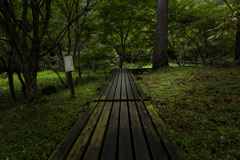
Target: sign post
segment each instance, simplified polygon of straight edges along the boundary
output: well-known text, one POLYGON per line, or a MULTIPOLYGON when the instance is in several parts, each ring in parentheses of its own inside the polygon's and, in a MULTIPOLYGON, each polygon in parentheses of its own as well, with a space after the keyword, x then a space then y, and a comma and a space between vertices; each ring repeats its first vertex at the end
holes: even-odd
POLYGON ((72 56, 64 56, 65 72, 67 72, 68 80, 68 84, 71 90, 71 95, 74 96, 75 94, 73 82, 72 77, 72 71, 74 71, 73 59, 72 56))

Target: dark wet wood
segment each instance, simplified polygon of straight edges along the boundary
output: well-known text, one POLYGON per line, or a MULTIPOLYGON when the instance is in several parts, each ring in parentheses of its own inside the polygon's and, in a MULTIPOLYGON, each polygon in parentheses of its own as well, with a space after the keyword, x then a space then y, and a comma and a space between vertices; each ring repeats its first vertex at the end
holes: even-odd
POLYGON ((148 148, 147 143, 145 138, 144 133, 141 122, 136 106, 135 102, 134 101, 130 101, 129 104, 129 108, 132 127, 132 134, 134 146, 135 154, 137 160, 148 160, 152 159, 150 157, 148 148))
POLYGON ((121 102, 120 113, 119 131, 119 139, 118 160, 127 160, 125 159, 131 160, 133 159, 132 150, 131 137, 129 121, 128 108, 127 102, 121 102))
POLYGON ((163 137, 164 124, 156 113, 148 100, 148 98, 141 89, 140 86, 135 83, 132 74, 126 69, 115 69, 112 73, 107 82, 101 88, 83 117, 78 121, 55 151, 53 153, 49 159, 52 160, 61 160, 66 159, 73 160, 77 159, 92 160, 127 160, 151 160, 160 159, 164 160, 169 159, 185 159, 173 146, 163 137))
POLYGON ((125 74, 126 70, 123 69, 122 72, 121 76, 122 78, 121 93, 121 100, 127 100, 127 94, 126 79, 125 74))
POLYGON ((108 121, 108 117, 109 117, 112 105, 112 102, 106 102, 106 103, 101 116, 98 121, 98 123, 95 130, 90 142, 88 146, 87 150, 85 154, 84 159, 89 160, 97 160, 100 154, 101 148, 103 142, 103 138, 106 130, 108 121))
POLYGON ((150 118, 147 113, 146 108, 145 110, 144 106, 142 102, 137 102, 137 107, 139 111, 139 113, 143 123, 143 127, 145 131, 147 139, 150 149, 150 151, 154 160, 160 159, 159 158, 160 156, 162 160, 167 160, 168 158, 167 154, 164 149, 161 143, 160 137, 158 137, 150 118))
POLYGON ((120 102, 114 102, 113 105, 111 115, 109 122, 108 129, 106 134, 105 141, 103 147, 101 158, 101 160, 115 160, 117 156, 117 147, 119 128, 118 130, 119 120, 120 102))

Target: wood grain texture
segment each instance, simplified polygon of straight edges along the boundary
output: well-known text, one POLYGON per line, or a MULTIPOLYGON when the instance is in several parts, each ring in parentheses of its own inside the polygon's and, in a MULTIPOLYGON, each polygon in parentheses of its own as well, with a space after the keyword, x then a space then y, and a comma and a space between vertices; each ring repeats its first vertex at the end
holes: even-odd
POLYGON ((121 98, 121 92, 122 78, 121 76, 122 72, 123 71, 119 70, 119 75, 117 84, 116 89, 115 95, 114 96, 114 100, 120 100, 121 98))
POLYGON ((104 102, 100 102, 96 108, 96 109, 93 113, 88 121, 88 122, 79 136, 71 150, 68 156, 67 157, 68 160, 76 160, 81 159, 84 154, 84 152, 91 137, 94 131, 96 125, 98 121, 99 117, 101 114, 102 110, 104 106, 104 102))
POLYGON ((171 143, 166 137, 166 134, 168 134, 167 129, 164 123, 158 115, 156 111, 154 109, 150 101, 144 101, 144 104, 150 116, 158 134, 161 138, 162 142, 164 145, 167 151, 166 151, 171 158, 173 160, 184 160, 186 159, 178 148, 171 143))
POLYGON ((101 159, 102 160, 115 160, 117 157, 117 146, 119 129, 119 118, 120 102, 114 102, 113 105, 110 118, 109 120, 109 124, 108 126, 106 135, 102 152, 101 159))
POLYGON ((126 87, 127 93, 128 101, 135 100, 134 98, 132 89, 129 78, 130 74, 129 76, 130 73, 126 71, 125 73, 126 83, 126 87))
POLYGON ((112 105, 112 102, 106 102, 106 105, 105 103, 103 111, 99 119, 95 130, 94 131, 94 132, 89 145, 88 146, 87 150, 84 156, 84 160, 97 160, 99 158, 100 152, 102 145, 104 136, 107 126, 108 120, 110 113, 112 105))
POLYGON ((130 101, 132 102, 129 102, 130 120, 131 118, 132 134, 134 135, 132 135, 134 146, 135 156, 137 160, 150 160, 150 157, 149 152, 143 130, 141 123, 136 106, 135 102, 134 101, 130 101))
POLYGON ((127 102, 121 102, 120 116, 119 137, 119 143, 118 156, 118 160, 132 160, 133 158, 132 146, 131 141, 130 128, 129 124, 128 107, 127 102))
POLYGON ((126 83, 126 79, 125 74, 126 70, 124 69, 123 68, 121 76, 122 78, 121 93, 121 100, 127 100, 127 96, 126 83))
POLYGON ((167 160, 169 159, 168 156, 163 147, 160 140, 160 137, 158 137, 153 125, 145 109, 144 110, 144 105, 143 103, 138 101, 139 102, 136 102, 143 125, 144 130, 146 134, 147 140, 150 148, 151 154, 154 160, 157 159, 159 159, 160 156, 162 160, 167 160))

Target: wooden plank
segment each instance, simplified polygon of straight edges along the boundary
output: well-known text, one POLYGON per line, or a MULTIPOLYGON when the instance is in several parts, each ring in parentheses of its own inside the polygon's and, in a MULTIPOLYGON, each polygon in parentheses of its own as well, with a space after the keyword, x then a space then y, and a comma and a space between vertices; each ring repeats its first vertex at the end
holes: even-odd
POLYGON ((79 135, 87 122, 89 118, 95 109, 98 103, 96 102, 92 102, 89 107, 82 117, 79 119, 67 135, 57 148, 50 157, 49 160, 60 160, 64 159, 64 158, 67 154, 74 144, 79 135))
POLYGON ((112 79, 113 77, 114 79, 114 75, 116 71, 116 70, 117 69, 113 70, 108 79, 103 85, 100 89, 96 95, 93 100, 95 101, 99 100, 102 95, 107 87, 109 83, 112 79))
POLYGON ((128 100, 134 100, 134 98, 131 85, 130 84, 129 75, 127 71, 123 73, 125 73, 125 75, 126 79, 125 77, 126 81, 126 85, 127 93, 128 100))
POLYGON ((120 100, 121 96, 121 82, 122 84, 121 77, 121 73, 122 75, 121 71, 122 72, 119 68, 119 75, 117 84, 116 88, 115 97, 114 95, 114 100, 120 100))
POLYGON ((115 93, 117 85, 119 74, 119 70, 117 70, 113 83, 112 87, 107 98, 107 100, 113 100, 115 93))
POLYGON ((109 93, 113 83, 114 79, 116 75, 116 71, 114 71, 113 76, 109 82, 105 90, 100 98, 100 100, 106 100, 107 97, 109 93))
POLYGON ((142 102, 138 101, 139 102, 136 102, 138 110, 140 115, 144 130, 145 130, 146 135, 151 152, 152 157, 154 160, 157 159, 167 160, 169 159, 167 154, 161 144, 160 139, 157 135, 157 134, 151 121, 149 115, 148 117, 147 111, 146 111, 142 102))
POLYGON ((135 156, 137 160, 149 160, 151 159, 149 153, 148 149, 144 135, 143 131, 139 117, 138 112, 136 108, 136 105, 134 101, 130 101, 129 104, 129 108, 131 123, 133 142, 134 144, 135 156))
POLYGON ((144 93, 142 89, 138 83, 135 83, 139 93, 143 100, 149 100, 148 96, 144 93))
POLYGON ((128 109, 127 102, 121 102, 120 115, 119 138, 118 155, 118 160, 131 160, 133 159, 131 143, 130 128, 129 124, 128 109))
POLYGON ((168 154, 171 158, 171 159, 176 160, 184 160, 186 159, 183 155, 181 151, 168 140, 164 135, 168 134, 167 129, 164 123, 158 115, 151 104, 150 101, 144 101, 144 104, 146 108, 147 109, 151 119, 157 131, 157 132, 161 138, 162 141, 164 145, 167 150, 168 154))
POLYGON ((129 71, 127 71, 128 73, 128 75, 130 83, 133 93, 135 99, 137 100, 141 100, 142 99, 139 93, 134 81, 131 74, 130 75, 129 71))
POLYGON ((124 69, 122 69, 122 75, 121 73, 122 81, 121 94, 121 100, 127 100, 127 96, 126 85, 126 81, 124 72, 126 72, 126 70, 124 69))
POLYGON ((138 85, 135 81, 134 75, 132 75, 129 71, 128 69, 128 73, 130 78, 132 82, 134 82, 137 89, 139 93, 142 100, 148 100, 149 99, 147 95, 146 97, 146 95, 143 91, 141 87, 140 88, 139 83, 138 85))
POLYGON ((91 140, 89 145, 88 146, 87 150, 84 156, 84 160, 97 160, 99 158, 101 147, 103 143, 103 140, 104 136, 107 126, 108 120, 112 106, 112 102, 106 102, 104 108, 97 125, 91 140))
POLYGON ((81 159, 87 146, 87 144, 89 141, 91 137, 98 120, 103 108, 104 104, 104 102, 99 102, 97 106, 93 113, 88 121, 88 122, 79 136, 71 150, 67 158, 69 160, 76 160, 81 159))
POLYGON ((114 102, 113 105, 110 118, 109 123, 107 130, 107 131, 103 148, 101 158, 101 160, 115 160, 117 157, 117 140, 118 138, 119 116, 120 102, 114 102))

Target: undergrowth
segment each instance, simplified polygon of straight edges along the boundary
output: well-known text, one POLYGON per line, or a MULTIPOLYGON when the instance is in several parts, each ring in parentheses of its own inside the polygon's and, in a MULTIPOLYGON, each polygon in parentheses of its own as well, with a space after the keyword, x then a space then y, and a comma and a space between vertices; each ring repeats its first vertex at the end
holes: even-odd
POLYGON ((203 160, 236 160, 240 159, 240 68, 188 67, 168 67, 155 71, 137 76, 138 81, 151 99, 155 109, 169 128, 170 132, 170 138, 174 140, 177 145, 182 149, 187 159, 203 160))
MULTIPOLYGON (((58 93, 48 96, 44 96, 33 102, 28 104, 21 104, 21 102, 14 104, 11 100, 7 85, 6 80, 0 80, 1 87, 0 88, 1 102, 6 104, 1 106, 0 119, 0 160, 18 160, 22 159, 29 160, 35 159, 36 160, 42 160, 47 159, 66 135, 75 123, 81 116, 88 107, 86 102, 92 98, 103 81, 105 75, 101 74, 84 74, 82 79, 77 79, 76 81, 77 74, 73 74, 75 86, 75 90, 76 96, 71 98, 70 89, 64 89, 57 77, 51 71, 46 71, 38 74, 38 83, 39 89, 47 85, 53 85, 58 88, 58 93), (7 100, 3 100, 2 96, 5 96, 7 100)), ((19 89, 20 85, 15 78, 15 86, 17 90, 19 89)), ((21 92, 17 91, 18 97, 19 99, 21 92)), ((64 77, 64 73, 60 74, 64 77)))

